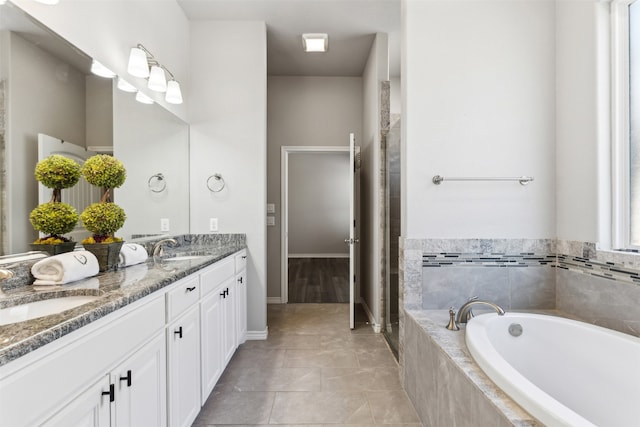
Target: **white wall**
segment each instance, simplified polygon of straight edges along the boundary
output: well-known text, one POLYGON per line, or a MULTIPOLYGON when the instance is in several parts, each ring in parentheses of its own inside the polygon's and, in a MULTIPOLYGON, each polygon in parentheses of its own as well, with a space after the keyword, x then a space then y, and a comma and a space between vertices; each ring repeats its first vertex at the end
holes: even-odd
POLYGON ((276 225, 268 228, 268 250, 267 254, 268 268, 268 297, 279 298, 281 293, 281 230, 280 217, 281 211, 280 184, 281 164, 281 146, 348 146, 349 132, 354 132, 357 141, 361 141, 363 104, 362 91, 362 79, 358 77, 309 77, 269 76, 268 81, 268 151, 267 156, 268 168, 268 202, 275 204, 276 210, 275 217, 276 225))
POLYGON ((555 3, 550 1, 421 1, 403 0, 403 65, 402 74, 403 96, 403 191, 404 207, 403 237, 454 238, 552 238, 556 237, 555 192, 556 181, 555 142, 555 3), (430 181, 435 174, 447 176, 534 176, 536 181, 526 187, 513 183, 445 182, 438 187, 430 181))
POLYGON ((291 153, 289 157, 288 184, 289 219, 288 237, 290 257, 322 257, 349 256, 348 246, 343 242, 349 235, 349 211, 350 201, 349 180, 350 179, 349 152, 331 153, 291 153))
POLYGON ((144 79, 128 76, 126 70, 130 49, 140 43, 150 50, 158 60, 169 69, 180 83, 184 94, 189 89, 190 73, 188 58, 190 49, 189 42, 189 23, 178 3, 174 0, 157 1, 152 0, 118 1, 98 0, 94 1, 74 0, 63 1, 54 7, 46 5, 30 0, 13 0, 14 3, 92 58, 96 59, 120 76, 127 76, 127 80, 180 117, 186 119, 187 98, 182 105, 167 104, 164 100, 162 94, 148 90, 144 79))
POLYGON ((382 240, 383 236, 381 228, 384 224, 384 211, 380 212, 381 196, 381 149, 380 145, 381 129, 380 123, 381 99, 381 82, 389 79, 388 38, 386 34, 377 34, 371 48, 368 60, 363 73, 363 137, 360 143, 362 156, 361 181, 360 189, 361 193, 361 222, 360 235, 361 277, 360 285, 362 301, 375 327, 381 323, 381 306, 380 308, 382 275, 380 256, 384 249, 382 240))
POLYGON ((37 238, 37 233, 29 222, 29 213, 38 205, 37 182, 33 175, 38 159, 37 133, 42 133, 71 142, 80 146, 85 146, 85 76, 81 73, 34 45, 13 33, 3 32, 2 37, 3 70, 0 77, 6 80, 6 104, 7 112, 6 135, 6 152, 7 200, 6 223, 9 224, 6 231, 7 240, 6 245, 7 253, 23 252, 29 250, 29 244, 37 238))
POLYGON ((266 333, 266 102, 266 27, 264 22, 193 21, 191 27, 191 56, 188 63, 192 78, 192 89, 189 93, 190 141, 190 225, 192 233, 209 233, 209 218, 218 218, 220 233, 246 233, 248 249, 248 330, 255 333, 266 333), (219 172, 226 181, 226 188, 221 193, 211 193, 206 186, 207 177, 219 172))

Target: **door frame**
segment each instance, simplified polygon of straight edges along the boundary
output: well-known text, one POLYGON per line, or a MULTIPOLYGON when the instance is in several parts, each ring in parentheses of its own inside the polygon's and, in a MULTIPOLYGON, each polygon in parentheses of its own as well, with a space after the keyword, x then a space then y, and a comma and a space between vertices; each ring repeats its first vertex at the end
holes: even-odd
MULTIPOLYGON (((281 303, 285 304, 288 303, 288 222, 289 198, 288 178, 289 176, 289 154, 305 153, 330 153, 343 152, 348 155, 349 153, 349 146, 282 146, 281 151, 281 246, 281 303)), ((355 285, 356 295, 356 300, 359 293, 359 279, 355 285)))

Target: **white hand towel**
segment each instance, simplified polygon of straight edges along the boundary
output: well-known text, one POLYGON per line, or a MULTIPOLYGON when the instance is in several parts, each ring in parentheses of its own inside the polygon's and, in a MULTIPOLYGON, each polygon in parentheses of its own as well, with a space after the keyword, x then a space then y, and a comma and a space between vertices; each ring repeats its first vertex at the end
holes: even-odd
POLYGON ((126 243, 122 245, 119 256, 119 266, 123 267, 141 263, 146 261, 148 257, 148 253, 142 245, 133 243, 126 243))
POLYGON ((97 258, 90 252, 83 250, 81 251, 73 251, 49 257, 37 262, 32 266, 31 271, 36 280, 33 285, 59 285, 75 281, 97 275, 99 271, 99 266, 97 258))

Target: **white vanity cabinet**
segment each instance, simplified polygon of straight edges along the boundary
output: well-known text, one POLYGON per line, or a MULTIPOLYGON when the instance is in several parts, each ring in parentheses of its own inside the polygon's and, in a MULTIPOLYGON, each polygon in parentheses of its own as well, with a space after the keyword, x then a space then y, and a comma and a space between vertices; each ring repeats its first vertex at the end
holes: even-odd
POLYGON ((201 358, 202 370, 201 397, 203 406, 220 377, 228 361, 235 350, 235 332, 233 328, 233 324, 229 324, 229 309, 232 298, 235 272, 234 257, 228 257, 203 270, 200 275, 203 297, 201 301, 201 358))
POLYGON ((235 296, 236 304, 236 319, 237 345, 243 344, 246 340, 247 332, 247 285, 246 264, 247 260, 246 249, 235 255, 235 264, 236 292, 235 296))
POLYGON ((236 349, 246 336, 246 251, 229 256, 137 301, 76 330, 5 365, 0 367, 0 425, 14 427, 40 425, 67 427, 73 425, 108 427, 139 426, 191 426, 236 349))
POLYGON ((136 400, 147 386, 143 385, 146 381, 161 385, 165 383, 166 369, 162 357, 158 358, 157 352, 165 348, 164 334, 165 306, 163 298, 159 295, 147 297, 52 342, 0 368, 0 425, 15 426, 30 426, 44 424, 52 426, 87 425, 116 425, 115 415, 121 397, 117 389, 122 366, 132 371, 132 379, 139 377, 139 358, 155 358, 153 363, 158 363, 154 371, 155 378, 150 379, 146 373, 142 382, 134 381, 128 393, 136 417, 152 419, 157 414, 166 412, 165 390, 154 390, 156 397, 151 405, 146 398, 139 406, 136 400), (147 344, 151 342, 155 344, 155 356, 149 356, 147 344))

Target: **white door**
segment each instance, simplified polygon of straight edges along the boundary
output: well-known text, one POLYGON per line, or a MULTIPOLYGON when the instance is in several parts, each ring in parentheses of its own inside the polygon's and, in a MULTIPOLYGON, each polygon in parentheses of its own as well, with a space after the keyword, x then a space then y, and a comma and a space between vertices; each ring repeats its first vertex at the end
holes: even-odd
POLYGON ((57 426, 62 427, 72 426, 87 427, 109 427, 110 423, 110 418, 111 402, 115 392, 111 393, 110 390, 111 385, 109 380, 109 376, 106 375, 66 405, 54 416, 41 425, 51 427, 57 426))
POLYGON ((350 176, 350 186, 349 235, 348 244, 349 242, 349 274, 350 292, 349 290, 350 300, 350 327, 352 330, 355 326, 355 304, 356 286, 358 278, 358 273, 357 269, 358 265, 358 248, 357 244, 359 243, 357 220, 358 208, 357 199, 359 183, 359 169, 358 165, 359 155, 359 147, 355 147, 355 137, 353 133, 350 133, 349 149, 350 155, 350 165, 351 171, 350 176))
MULTIPOLYGON (((38 161, 54 154, 58 154, 72 159, 82 166, 87 159, 97 153, 86 149, 77 145, 43 134, 38 134, 38 161)), ((62 201, 69 204, 75 208, 79 214, 89 205, 100 200, 102 193, 102 189, 91 185, 82 177, 75 186, 62 190, 62 201)), ((75 229, 66 235, 76 242, 80 242, 85 238, 91 235, 83 226, 80 220, 75 229)), ((38 186, 39 204, 45 203, 51 200, 52 194, 52 190, 39 183, 38 186)))

